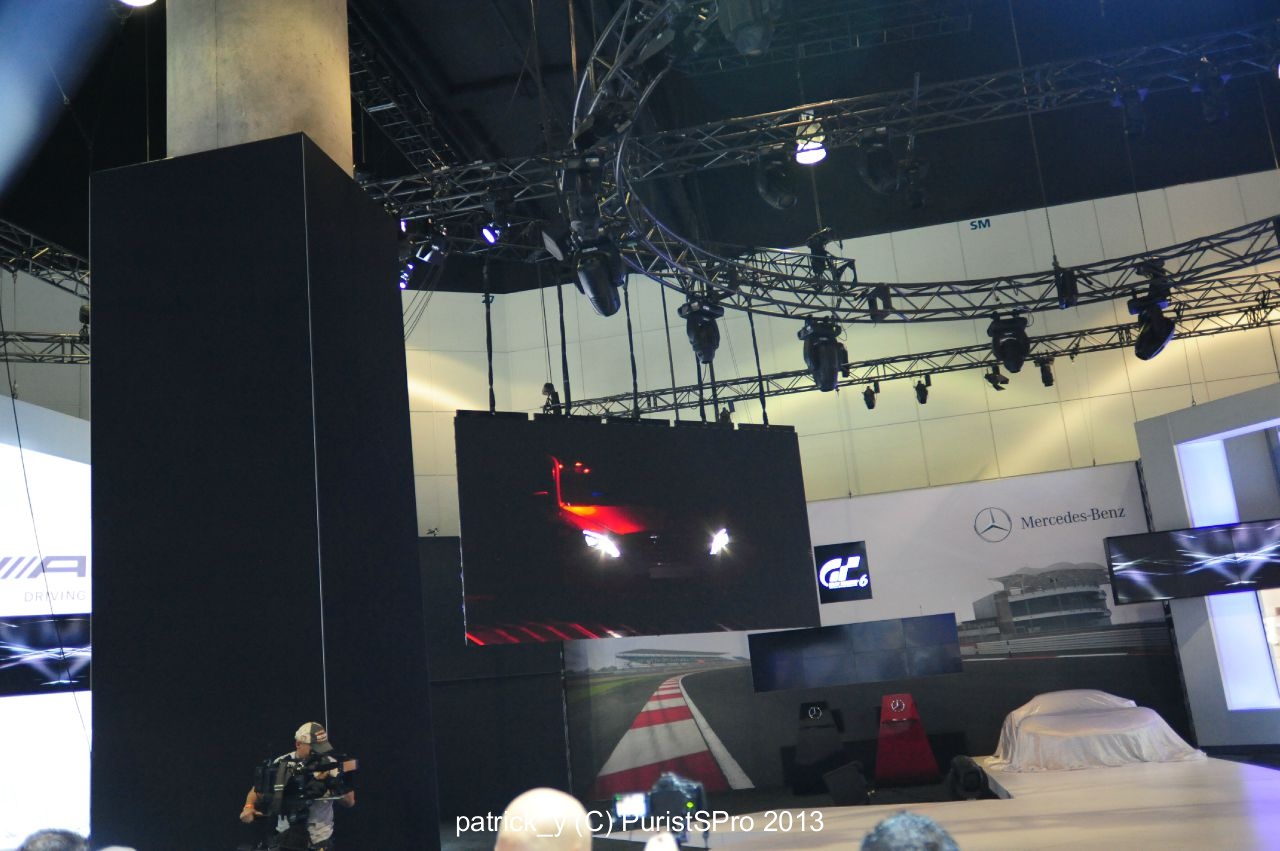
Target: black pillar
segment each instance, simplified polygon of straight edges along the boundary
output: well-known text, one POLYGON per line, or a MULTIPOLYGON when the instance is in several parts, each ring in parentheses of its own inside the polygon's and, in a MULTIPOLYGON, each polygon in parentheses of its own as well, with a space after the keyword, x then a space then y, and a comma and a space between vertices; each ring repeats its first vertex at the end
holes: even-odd
POLYGON ((336 809, 337 839, 344 848, 438 848, 435 786, 400 306, 396 280, 396 224, 308 139, 301 134, 96 174, 91 185, 94 620, 92 822, 95 839, 144 848, 233 848, 255 834, 236 820, 257 763, 291 749, 293 732, 303 721, 327 722, 335 748, 361 760, 355 810, 336 809))

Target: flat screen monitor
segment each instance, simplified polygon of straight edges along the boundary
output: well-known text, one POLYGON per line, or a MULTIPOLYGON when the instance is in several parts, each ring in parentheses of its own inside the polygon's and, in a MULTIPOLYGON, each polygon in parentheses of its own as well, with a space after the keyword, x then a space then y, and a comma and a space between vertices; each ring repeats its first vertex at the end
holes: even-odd
POLYGON ((812 626, 820 622, 797 440, 792 429, 674 426, 666 421, 623 421, 460 412, 455 421, 466 634, 476 644, 812 626))
POLYGON ((957 624, 953 613, 866 622, 816 628, 752 634, 748 636, 754 688, 758 692, 788 689, 814 688, 896 680, 962 672, 957 624))
POLYGON ((1117 604, 1144 602, 1280 587, 1280 520, 1268 520, 1106 538, 1105 544, 1113 591, 1117 604))

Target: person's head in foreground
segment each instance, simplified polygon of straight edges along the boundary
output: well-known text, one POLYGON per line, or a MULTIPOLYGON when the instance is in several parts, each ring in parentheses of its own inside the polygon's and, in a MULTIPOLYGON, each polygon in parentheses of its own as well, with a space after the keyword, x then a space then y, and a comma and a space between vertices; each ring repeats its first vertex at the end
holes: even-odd
POLYGON ((592 845, 592 835, 586 810, 575 798, 561 791, 548 788, 536 788, 521 794, 510 803, 502 815, 495 851, 588 851, 592 845))
POLYGON ((959 851, 957 844, 943 828, 928 817, 907 811, 902 811, 881 821, 867 834, 861 845, 862 851, 959 851))
POLYGON ((29 836, 19 847, 18 851, 85 851, 87 847, 86 840, 78 834, 67 830, 48 829, 39 831, 29 836))

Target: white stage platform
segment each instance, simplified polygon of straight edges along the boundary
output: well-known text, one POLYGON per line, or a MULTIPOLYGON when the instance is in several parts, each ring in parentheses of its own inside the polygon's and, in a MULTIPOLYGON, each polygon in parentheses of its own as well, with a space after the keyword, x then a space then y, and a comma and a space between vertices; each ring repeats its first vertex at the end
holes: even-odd
POLYGON ((701 836, 690 838, 689 847, 815 851, 856 849, 863 836, 883 817, 904 809, 930 816, 948 830, 963 851, 1046 849, 1234 849, 1280 849, 1280 771, 1210 758, 1193 762, 1140 764, 1079 770, 1028 773, 990 772, 991 782, 1010 795, 1008 799, 915 804, 911 806, 860 806, 821 809, 822 829, 814 830, 813 810, 788 812, 807 814, 804 831, 795 824, 790 832, 765 832, 766 814, 756 814, 752 832, 717 830, 705 846, 701 836))

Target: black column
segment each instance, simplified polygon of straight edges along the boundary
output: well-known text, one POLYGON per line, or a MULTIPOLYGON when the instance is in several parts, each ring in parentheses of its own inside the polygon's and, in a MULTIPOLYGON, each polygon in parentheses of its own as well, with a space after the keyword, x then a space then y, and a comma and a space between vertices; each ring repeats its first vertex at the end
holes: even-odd
POLYGON ((97 174, 92 178, 91 251, 94 290, 92 395, 94 620, 92 822, 95 839, 144 848, 233 848, 255 834, 236 820, 256 763, 291 749, 293 731, 304 721, 327 721, 335 748, 361 759, 355 810, 337 809, 337 839, 346 848, 438 848, 435 786, 400 306, 395 280, 396 224, 306 137, 296 135, 97 174))

